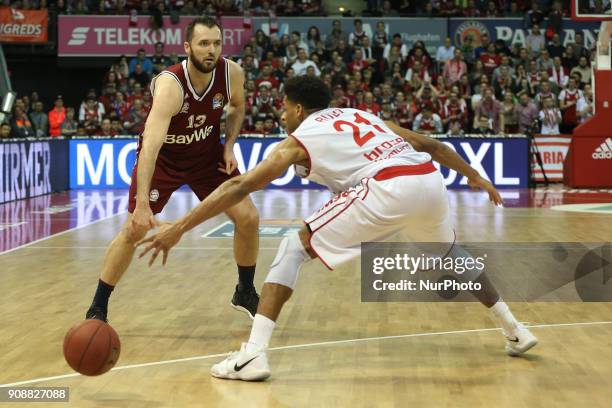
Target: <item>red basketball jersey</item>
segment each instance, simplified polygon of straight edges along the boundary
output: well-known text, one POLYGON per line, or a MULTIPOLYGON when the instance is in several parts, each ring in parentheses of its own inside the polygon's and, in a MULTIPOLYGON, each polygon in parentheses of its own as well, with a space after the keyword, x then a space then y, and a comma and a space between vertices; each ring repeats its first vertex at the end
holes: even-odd
MULTIPOLYGON (((572 102, 577 102, 581 95, 578 89, 573 90, 573 91, 568 88, 560 92, 559 98, 560 102, 562 99, 566 104, 572 102)), ((575 103, 572 107, 566 108, 563 112, 563 124, 577 124, 578 120, 575 103)))
MULTIPOLYGON (((198 94, 190 80, 186 60, 171 66, 159 74, 172 76, 181 88, 183 97, 183 103, 179 112, 172 117, 164 143, 159 153, 158 162, 169 164, 176 169, 190 169, 196 166, 216 165, 219 160, 220 130, 221 119, 224 107, 230 100, 230 87, 229 64, 225 58, 220 57, 212 73, 212 77, 208 86, 202 94, 198 94)), ((155 99, 155 77, 151 84, 151 91, 155 99)))

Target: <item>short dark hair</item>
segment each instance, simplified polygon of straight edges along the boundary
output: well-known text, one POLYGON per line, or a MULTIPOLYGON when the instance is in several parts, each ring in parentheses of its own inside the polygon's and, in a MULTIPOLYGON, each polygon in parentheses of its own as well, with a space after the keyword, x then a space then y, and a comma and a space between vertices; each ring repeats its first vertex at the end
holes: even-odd
POLYGON ((329 87, 320 79, 317 77, 299 76, 287 80, 285 83, 285 92, 287 99, 294 103, 300 104, 307 110, 319 109, 324 109, 329 106, 331 99, 331 95, 329 87))
POLYGON ((209 28, 215 27, 215 26, 219 28, 222 34, 223 30, 221 24, 214 17, 206 16, 196 18, 190 22, 186 28, 185 33, 185 41, 190 43, 193 37, 193 33, 195 26, 199 25, 203 25, 209 28))

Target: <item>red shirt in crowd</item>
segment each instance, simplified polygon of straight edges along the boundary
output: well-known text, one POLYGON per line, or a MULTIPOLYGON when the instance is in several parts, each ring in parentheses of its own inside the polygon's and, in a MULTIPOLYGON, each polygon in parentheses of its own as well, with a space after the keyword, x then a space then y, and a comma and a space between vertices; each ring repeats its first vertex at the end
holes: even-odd
POLYGON ((436 131, 436 122, 433 116, 433 115, 429 118, 424 117, 426 116, 422 116, 420 124, 420 130, 434 132, 436 131))
POLYGON ((380 107, 377 103, 373 102, 369 105, 368 106, 365 102, 359 105, 358 104, 357 109, 366 111, 366 112, 377 115, 380 111, 380 107))
POLYGON ((498 55, 493 54, 493 55, 483 52, 480 56, 480 60, 482 61, 484 68, 486 72, 490 73, 497 67, 501 64, 501 57, 498 55))
POLYGON ((269 82, 272 89, 273 88, 277 88, 281 85, 278 79, 272 75, 271 75, 267 77, 261 77, 256 80, 255 84, 257 88, 258 89, 259 89, 259 85, 263 82, 269 82))
POLYGON ((412 65, 413 67, 415 61, 420 61, 423 68, 427 69, 431 63, 430 59, 424 54, 420 56, 420 57, 413 54, 413 55, 408 56, 406 60, 406 65, 407 69, 412 68, 412 65))
POLYGON ((414 117, 414 111, 412 106, 406 102, 401 103, 396 103, 394 114, 394 116, 400 126, 408 129, 412 129, 412 124, 414 117))
POLYGON ((344 96, 343 96, 337 99, 337 107, 340 108, 351 108, 351 101, 348 97, 344 96))
POLYGON ((66 110, 63 106, 59 111, 55 108, 49 112, 48 116, 49 124, 49 133, 51 137, 61 136, 61 125, 64 121, 66 116, 66 110))
POLYGON ((417 114, 422 112, 425 107, 429 107, 430 110, 434 113, 438 113, 441 111, 441 107, 440 103, 437 99, 427 98, 422 97, 418 99, 417 98, 416 105, 417 114))
POLYGON ((443 109, 443 113, 442 117, 445 119, 455 117, 450 122, 459 122, 464 125, 465 115, 465 110, 463 104, 456 102, 457 103, 447 102, 443 109))
POLYGON ((348 70, 350 74, 353 74, 356 70, 358 71, 362 71, 368 68, 369 65, 367 61, 363 60, 357 61, 356 60, 351 62, 348 65, 348 70))
MULTIPOLYGON (((571 90, 567 88, 561 91, 559 95, 559 101, 564 101, 566 104, 572 102, 577 102, 580 96, 580 91, 577 89, 571 90)), ((576 108, 576 104, 573 105, 563 110, 563 123, 565 124, 574 125, 578 123, 576 108)))
POLYGON ((122 118, 123 117, 128 113, 129 113, 130 107, 126 101, 119 102, 116 100, 111 103, 110 109, 115 111, 116 114, 118 118, 122 118))

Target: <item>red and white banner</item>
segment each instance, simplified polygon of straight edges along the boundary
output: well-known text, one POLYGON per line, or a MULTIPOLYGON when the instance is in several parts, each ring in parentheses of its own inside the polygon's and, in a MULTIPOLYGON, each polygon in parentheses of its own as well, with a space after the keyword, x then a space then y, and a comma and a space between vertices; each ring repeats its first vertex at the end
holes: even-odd
MULTIPOLYGON (((558 182, 563 181, 563 167, 572 137, 567 135, 536 135, 534 141, 541 155, 547 177, 550 182, 558 182)), ((535 181, 545 181, 539 164, 535 160, 533 156, 531 162, 533 176, 535 181)))
MULTIPOLYGON (((176 53, 181 56, 185 55, 183 44, 185 28, 194 17, 181 16, 178 24, 172 24, 169 17, 165 16, 163 28, 157 29, 152 28, 149 16, 138 16, 135 24, 130 24, 130 16, 58 16, 58 56, 106 56, 135 55, 139 48, 144 48, 149 55, 153 53, 155 43, 162 42, 165 46, 165 54, 176 53)), ((222 17, 221 22, 223 29, 223 55, 239 55, 252 35, 252 29, 244 27, 242 17, 222 17)))
POLYGON ((0 7, 0 42, 15 42, 38 43, 46 43, 48 40, 48 14, 47 10, 22 10, 5 7, 0 7))

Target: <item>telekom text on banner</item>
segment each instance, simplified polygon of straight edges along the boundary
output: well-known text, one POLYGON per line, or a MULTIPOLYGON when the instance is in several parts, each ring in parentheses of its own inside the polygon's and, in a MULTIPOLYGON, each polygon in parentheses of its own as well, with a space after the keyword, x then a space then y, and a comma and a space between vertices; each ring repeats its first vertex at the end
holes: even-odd
MULTIPOLYGON (((163 18, 164 25, 158 29, 153 28, 148 16, 139 16, 135 24, 131 24, 129 16, 58 16, 58 56, 105 56, 134 55, 139 48, 144 48, 147 53, 153 53, 155 44, 159 42, 165 44, 165 54, 176 53, 180 55, 185 55, 183 44, 185 28, 195 17, 191 16, 181 16, 177 24, 173 24, 168 16, 163 18)), ((241 54, 243 46, 246 45, 252 35, 252 29, 244 27, 244 19, 236 17, 222 17, 221 22, 223 29, 223 52, 227 55, 234 55, 241 54)))
POLYGON ((0 42, 27 43, 46 43, 48 40, 48 14, 47 10, 25 10, 15 9, 8 7, 0 7, 0 42))

